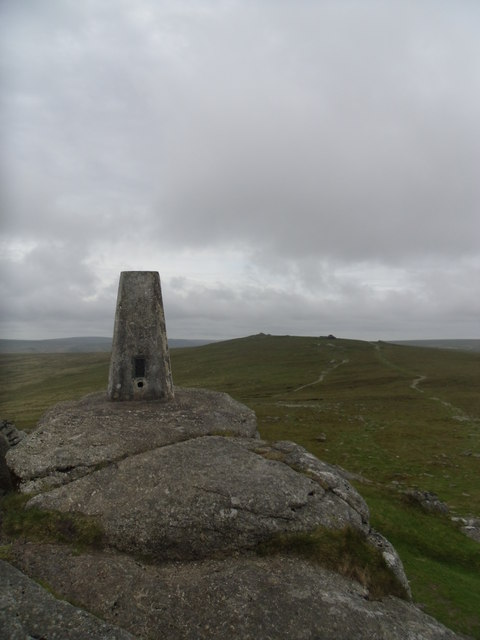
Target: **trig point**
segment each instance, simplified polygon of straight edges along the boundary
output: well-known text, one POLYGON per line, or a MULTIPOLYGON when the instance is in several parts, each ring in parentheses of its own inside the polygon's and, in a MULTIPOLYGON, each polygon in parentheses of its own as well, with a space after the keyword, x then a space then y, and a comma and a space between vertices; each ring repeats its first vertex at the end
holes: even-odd
POLYGON ((171 400, 174 396, 173 383, 168 348, 159 272, 141 271, 125 271, 120 275, 108 386, 108 397, 112 400, 171 400))

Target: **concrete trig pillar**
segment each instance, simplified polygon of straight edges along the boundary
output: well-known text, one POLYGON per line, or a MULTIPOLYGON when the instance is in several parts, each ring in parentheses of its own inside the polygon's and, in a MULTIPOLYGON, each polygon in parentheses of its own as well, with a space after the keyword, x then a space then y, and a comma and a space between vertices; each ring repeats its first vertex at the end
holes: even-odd
POLYGON ((174 398, 174 393, 159 274, 155 272, 143 271, 125 271, 120 275, 108 386, 108 397, 112 400, 168 400, 174 398))

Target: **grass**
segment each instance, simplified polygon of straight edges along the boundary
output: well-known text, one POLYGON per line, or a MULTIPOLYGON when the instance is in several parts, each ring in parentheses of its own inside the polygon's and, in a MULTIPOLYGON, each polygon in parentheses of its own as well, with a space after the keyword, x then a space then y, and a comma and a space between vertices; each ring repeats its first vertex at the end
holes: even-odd
POLYGON ((94 519, 78 513, 64 513, 41 510, 37 508, 24 508, 31 496, 23 494, 11 493, 1 499, 0 504, 1 520, 0 529, 2 540, 7 541, 19 538, 42 543, 68 543, 78 550, 85 548, 102 547, 103 531, 94 519))
MULTIPOLYGON (((435 492, 453 514, 480 516, 480 396, 478 392, 480 357, 477 353, 325 338, 260 335, 192 348, 171 350, 174 384, 223 390, 255 410, 263 439, 296 441, 321 459, 338 464, 374 483, 356 486, 370 505, 372 525, 393 542, 404 563, 415 599, 423 603, 426 611, 456 630, 480 638, 480 572, 478 568, 480 546, 463 535, 449 519, 426 514, 402 502, 400 492, 410 487, 435 492)), ((45 409, 60 400, 77 398, 89 392, 106 389, 109 354, 0 355, 0 418, 13 420, 19 428, 31 429, 45 409)))
POLYGON ((106 387, 110 354, 76 354, 63 353, 59 354, 0 354, 0 417, 14 422, 18 429, 31 430, 44 412, 50 407, 60 401, 78 399, 86 394, 106 387))
POLYGON ((369 343, 349 340, 260 336, 171 352, 176 384, 206 387, 226 391, 255 410, 263 438, 294 440, 322 459, 388 485, 419 488, 437 493, 456 513, 480 515, 480 489, 478 475, 480 448, 480 395, 478 389, 480 354, 369 343), (412 382, 422 374, 427 378, 415 389, 411 388, 412 382), (313 384, 323 372, 327 372, 322 382, 313 384), (326 434, 325 442, 318 441, 320 434, 326 434))
POLYGON ((357 484, 359 490, 365 498, 371 511, 371 525, 381 531, 392 543, 400 555, 411 586, 413 597, 416 602, 423 603, 428 612, 448 626, 479 638, 480 624, 480 591, 479 587, 480 565, 480 553, 478 543, 466 537, 446 516, 427 514, 404 499, 398 492, 386 491, 384 487, 374 485, 364 486, 357 484))
POLYGON ((278 554, 297 555, 313 561, 328 569, 355 580, 368 589, 369 593, 369 599, 379 599, 387 595, 394 595, 404 599, 408 597, 404 588, 387 565, 380 551, 372 547, 360 532, 349 527, 339 531, 334 531, 319 527, 315 531, 306 533, 280 534, 259 546, 258 551, 261 555, 269 555, 278 554))

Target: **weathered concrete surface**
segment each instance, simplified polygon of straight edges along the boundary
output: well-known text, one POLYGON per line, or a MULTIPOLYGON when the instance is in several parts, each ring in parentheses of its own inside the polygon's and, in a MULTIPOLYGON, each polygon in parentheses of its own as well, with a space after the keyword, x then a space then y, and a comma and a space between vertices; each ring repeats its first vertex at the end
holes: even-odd
POLYGON ((6 640, 27 640, 31 639, 68 640, 134 640, 134 636, 124 630, 64 601, 57 599, 42 587, 9 564, 0 560, 0 636, 6 640))
POLYGON ((365 503, 351 486, 348 495, 338 495, 336 488, 338 481, 336 476, 327 482, 294 470, 284 462, 268 459, 259 453, 250 450, 232 438, 206 436, 160 448, 130 457, 63 486, 36 496, 29 501, 28 506, 61 511, 77 511, 97 518, 105 532, 108 543, 122 551, 147 554, 153 557, 179 559, 205 557, 220 552, 252 548, 275 533, 312 530, 319 525, 339 530, 349 525, 368 534, 369 526, 365 503), (353 506, 346 500, 355 494, 357 499, 349 499, 353 506))
POLYGON ((380 601, 369 601, 363 587, 342 577, 303 560, 279 556, 266 558, 251 556, 149 565, 119 553, 73 554, 64 547, 27 545, 16 547, 14 562, 31 576, 55 585, 59 593, 98 615, 142 638, 158 637, 168 640, 223 640, 227 638, 274 640, 284 639, 295 640, 454 640, 461 638, 410 603, 390 597, 380 601))
POLYGON ((137 401, 117 403, 110 402, 104 394, 91 394, 75 402, 60 403, 47 412, 39 422, 37 428, 7 453, 7 462, 10 468, 20 480, 20 491, 32 493, 64 484, 92 472, 100 465, 110 464, 129 456, 173 443, 209 434, 230 434, 250 438, 257 436, 256 419, 254 412, 244 405, 235 401, 227 394, 200 389, 177 388, 174 400, 167 403, 137 401))
POLYGON ((120 274, 108 385, 108 395, 111 400, 171 400, 174 395, 170 358, 168 348, 160 280, 158 272, 140 271, 127 271, 120 274))

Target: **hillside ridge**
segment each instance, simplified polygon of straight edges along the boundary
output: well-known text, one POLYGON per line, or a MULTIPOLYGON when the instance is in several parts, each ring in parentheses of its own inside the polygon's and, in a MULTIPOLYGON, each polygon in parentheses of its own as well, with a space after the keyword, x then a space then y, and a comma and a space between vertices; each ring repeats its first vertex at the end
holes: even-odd
MULTIPOLYGON (((112 337, 87 336, 85 337, 55 338, 54 339, 32 340, 0 339, 0 352, 5 354, 12 353, 91 353, 110 352, 112 345, 112 337)), ((170 349, 200 346, 216 341, 203 339, 177 339, 173 338, 168 340, 170 349)))

